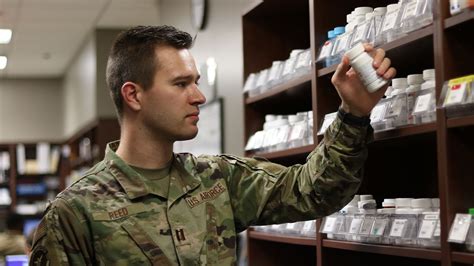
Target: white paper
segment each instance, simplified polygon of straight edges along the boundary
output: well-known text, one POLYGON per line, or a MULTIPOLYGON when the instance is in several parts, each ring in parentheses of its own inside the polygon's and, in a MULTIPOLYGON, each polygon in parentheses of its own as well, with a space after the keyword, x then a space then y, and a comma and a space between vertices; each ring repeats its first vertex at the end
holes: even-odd
POLYGON ((384 119, 386 107, 387 107, 387 103, 383 103, 383 104, 376 105, 373 109, 371 113, 370 118, 372 122, 373 123, 382 121, 384 119))
POLYGON ((355 42, 362 41, 364 38, 364 34, 366 31, 368 25, 369 25, 366 21, 366 23, 361 24, 357 26, 356 31, 353 38, 352 43, 357 43, 355 42))
POLYGON ((394 11, 386 14, 384 22, 383 21, 382 32, 384 32, 393 29, 395 26, 399 10, 400 9, 398 9, 394 11))
POLYGON ((301 139, 303 138, 305 128, 305 124, 303 123, 296 123, 292 128, 290 136, 290 141, 301 139))
POLYGON ((363 221, 363 219, 361 218, 356 218, 352 219, 349 231, 349 234, 358 234, 363 221))
POLYGON ((286 229, 292 230, 295 229, 295 225, 297 224, 293 223, 289 223, 286 225, 286 229))
POLYGON ((304 225, 302 229, 302 231, 309 231, 307 232, 311 231, 313 223, 315 222, 313 221, 306 221, 304 224, 304 225))
POLYGON ((423 220, 421 225, 420 230, 418 237, 418 238, 427 239, 431 239, 433 236, 433 234, 437 224, 437 220, 423 220))
POLYGON ((405 21, 405 20, 415 16, 416 14, 416 10, 418 2, 419 1, 414 1, 410 2, 406 5, 404 15, 402 20, 405 21))
POLYGON ((341 37, 338 39, 338 43, 336 49, 337 49, 336 54, 338 54, 344 51, 347 47, 347 46, 349 39, 350 35, 347 33, 344 34, 339 36, 341 37))
POLYGON ((448 89, 448 93, 446 97, 445 104, 446 105, 456 104, 460 104, 463 103, 466 91, 466 83, 462 83, 460 84, 459 84, 452 86, 448 89))
POLYGON ((388 222, 388 221, 384 219, 384 220, 377 219, 374 223, 371 231, 371 235, 377 236, 381 236, 383 235, 388 222))
POLYGON ((323 229, 323 233, 333 233, 334 229, 335 229, 335 225, 336 219, 335 217, 327 217, 325 221, 325 224, 323 229))
POLYGON ((404 228, 407 222, 407 219, 395 219, 392 225, 392 227, 390 232, 390 236, 393 237, 401 237, 404 230, 404 228))
POLYGON ((451 228, 450 234, 448 240, 449 242, 464 243, 466 239, 469 227, 470 226, 471 216, 470 214, 456 214, 456 216, 451 228))
POLYGON ((361 226, 359 233, 361 235, 369 235, 371 231, 371 229, 374 223, 375 219, 373 218, 365 218, 361 226))
POLYGON ((413 112, 414 113, 421 113, 426 112, 429 110, 431 101, 432 94, 430 93, 428 94, 426 94, 418 96, 413 112))

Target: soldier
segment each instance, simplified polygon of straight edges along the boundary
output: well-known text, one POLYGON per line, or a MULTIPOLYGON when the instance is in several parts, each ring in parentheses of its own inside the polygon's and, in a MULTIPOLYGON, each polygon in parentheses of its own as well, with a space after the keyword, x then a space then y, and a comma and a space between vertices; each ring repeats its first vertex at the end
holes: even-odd
MULTIPOLYGON (((88 171, 82 178, 60 193, 48 208, 36 232, 31 260, 32 265, 67 265, 234 265, 236 261, 236 234, 251 225, 281 223, 320 218, 336 211, 349 202, 358 189, 361 179, 361 169, 367 156, 366 142, 373 136, 367 115, 383 95, 386 87, 370 95, 350 66, 346 57, 338 67, 332 80, 342 100, 338 117, 326 132, 324 140, 309 156, 305 164, 286 167, 263 160, 224 155, 195 157, 191 154, 173 154, 173 142, 194 138, 198 132, 199 106, 206 100, 198 88, 199 75, 193 58, 189 50, 193 42, 189 34, 168 26, 139 26, 120 34, 112 47, 107 66, 107 83, 116 107, 121 127, 121 141, 108 144, 104 160, 88 171)), ((383 50, 366 47, 373 55, 378 74, 389 80, 395 73, 383 50)))

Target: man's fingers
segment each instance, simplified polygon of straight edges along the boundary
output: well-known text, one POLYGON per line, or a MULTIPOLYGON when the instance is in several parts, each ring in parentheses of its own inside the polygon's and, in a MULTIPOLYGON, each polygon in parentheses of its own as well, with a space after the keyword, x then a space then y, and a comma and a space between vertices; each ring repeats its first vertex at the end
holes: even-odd
POLYGON ((388 58, 384 58, 382 62, 376 71, 379 76, 383 76, 388 69, 389 69, 391 64, 391 60, 388 58))
POLYGON ((388 69, 383 76, 384 78, 388 80, 389 79, 391 79, 395 77, 396 76, 396 72, 397 72, 395 68, 392 67, 388 69))
POLYGON ((380 49, 376 49, 375 52, 373 63, 373 65, 375 68, 379 68, 385 57, 385 52, 384 50, 379 48, 380 49))
POLYGON ((345 78, 346 76, 347 71, 350 69, 349 60, 346 56, 343 56, 343 57, 340 64, 338 65, 336 70, 334 74, 332 79, 334 84, 334 81, 337 81, 345 78))

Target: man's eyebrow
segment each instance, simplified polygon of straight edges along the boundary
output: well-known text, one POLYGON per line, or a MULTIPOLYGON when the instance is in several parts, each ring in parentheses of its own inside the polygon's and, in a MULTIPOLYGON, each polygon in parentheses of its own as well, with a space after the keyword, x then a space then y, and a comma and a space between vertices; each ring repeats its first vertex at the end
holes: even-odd
MULTIPOLYGON (((181 81, 186 80, 184 81, 192 80, 194 79, 194 75, 190 74, 192 75, 180 75, 176 77, 175 77, 170 81, 172 82, 181 81)), ((196 76, 196 80, 199 80, 201 76, 199 74, 196 76)))

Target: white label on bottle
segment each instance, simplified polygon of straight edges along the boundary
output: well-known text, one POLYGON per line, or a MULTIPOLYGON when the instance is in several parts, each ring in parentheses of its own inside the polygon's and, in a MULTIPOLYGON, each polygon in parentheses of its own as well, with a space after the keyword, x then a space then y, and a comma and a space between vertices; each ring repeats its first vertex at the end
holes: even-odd
POLYGON ((390 232, 390 236, 395 237, 401 237, 404 230, 404 228, 407 222, 407 219, 395 219, 392 225, 391 231, 390 232))
POLYGON ((469 227, 470 226, 471 216, 470 214, 456 214, 456 216, 452 226, 448 240, 450 242, 464 243, 466 239, 469 227))
POLYGON ((274 144, 278 144, 287 142, 290 129, 292 129, 288 126, 282 126, 284 127, 280 127, 274 144))
POLYGON ((439 237, 440 235, 440 229, 441 225, 439 220, 436 225, 436 227, 433 234, 434 237, 439 237))
POLYGON ((383 104, 378 104, 378 105, 374 107, 371 113, 370 118, 372 122, 379 122, 383 120, 384 119, 385 111, 387 104, 388 103, 381 103, 383 104))
POLYGON ((417 7, 418 1, 411 1, 406 5, 404 15, 402 20, 405 21, 405 20, 415 16, 416 14, 417 7))
POLYGON ((327 57, 329 57, 333 47, 334 43, 333 41, 326 41, 324 45, 322 46, 321 51, 319 55, 318 60, 321 60, 327 57))
POLYGON ((421 95, 417 98, 413 113, 418 113, 427 112, 429 109, 431 101, 432 94, 430 92, 429 94, 421 95))
POLYGON ((367 26, 370 25, 366 22, 362 24, 360 24, 358 25, 354 34, 354 36, 352 42, 352 43, 356 43, 360 41, 363 41, 365 36, 364 35, 366 32, 367 26))
POLYGON ((295 229, 296 224, 294 223, 289 223, 286 225, 286 229, 292 230, 295 229))
POLYGON ((448 91, 448 95, 446 97, 445 104, 451 105, 449 104, 460 104, 463 102, 466 90, 466 83, 460 83, 462 84, 457 84, 450 87, 448 91))
POLYGON ((304 224, 303 229, 302 227, 302 231, 307 231, 305 232, 311 231, 311 230, 313 226, 312 226, 314 222, 315 221, 306 221, 304 224))
POLYGON ((336 48, 337 50, 337 54, 341 53, 346 50, 349 38, 349 34, 348 33, 344 33, 346 34, 340 35, 340 38, 338 38, 338 43, 336 48))
POLYGON ((437 220, 423 220, 421 226, 420 231, 418 237, 419 238, 427 239, 431 239, 433 235, 435 228, 436 228, 437 220))
POLYGON ((371 231, 371 229, 374 223, 375 219, 376 218, 366 218, 364 219, 359 232, 360 235, 369 235, 371 231))
POLYGON ((333 232, 335 228, 336 217, 327 217, 325 221, 325 224, 323 229, 323 233, 333 233, 333 232))
POLYGON ((393 100, 391 105, 389 109, 388 116, 391 117, 397 117, 401 115, 403 107, 405 103, 405 98, 403 97, 399 97, 401 98, 396 98, 393 100))
POLYGON ((297 123, 299 124, 295 124, 292 128, 290 136, 290 141, 297 140, 303 138, 305 127, 306 126, 302 123, 297 123))
POLYGON ((362 218, 354 218, 351 222, 350 228, 349 230, 349 234, 357 234, 359 231, 362 224, 363 220, 362 218))
POLYGON ((376 219, 374 223, 371 231, 371 235, 377 236, 381 236, 383 235, 388 222, 387 220, 383 219, 376 219))
POLYGON ((332 124, 335 119, 335 117, 325 117, 325 118, 321 127, 318 133, 318 135, 320 135, 324 134, 328 127, 332 124))
POLYGON ((295 57, 290 57, 286 62, 285 60, 284 69, 282 75, 284 76, 291 73, 294 69, 295 59, 295 57))
POLYGON ((398 9, 386 14, 383 24, 382 28, 382 32, 384 32, 393 29, 395 26, 398 15, 399 9, 398 9))
POLYGON ((281 65, 275 65, 271 68, 269 76, 268 81, 276 80, 276 79, 280 77, 278 77, 278 73, 281 67, 281 65))

